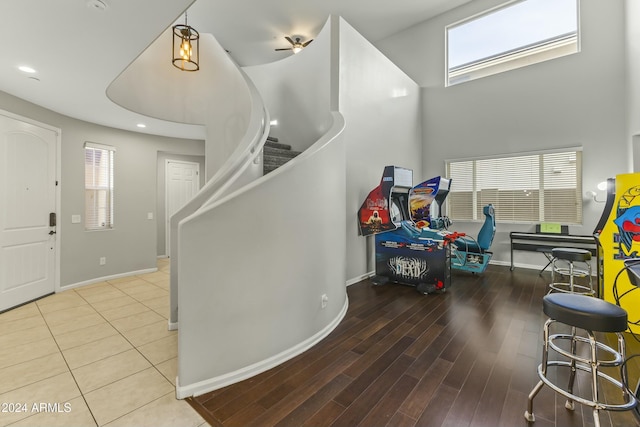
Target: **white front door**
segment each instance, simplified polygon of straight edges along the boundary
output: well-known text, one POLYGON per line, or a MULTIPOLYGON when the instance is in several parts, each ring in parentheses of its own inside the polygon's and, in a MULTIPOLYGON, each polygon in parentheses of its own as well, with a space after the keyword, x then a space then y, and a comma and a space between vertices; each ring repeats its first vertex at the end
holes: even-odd
POLYGON ((166 254, 170 256, 170 219, 172 215, 186 204, 198 191, 200 186, 199 167, 198 163, 166 159, 166 213, 165 217, 166 221, 166 254))
POLYGON ((55 288, 56 258, 56 227, 52 225, 56 212, 56 162, 58 137, 55 131, 24 122, 18 119, 6 116, 0 113, 0 311, 2 311, 53 292, 55 288))

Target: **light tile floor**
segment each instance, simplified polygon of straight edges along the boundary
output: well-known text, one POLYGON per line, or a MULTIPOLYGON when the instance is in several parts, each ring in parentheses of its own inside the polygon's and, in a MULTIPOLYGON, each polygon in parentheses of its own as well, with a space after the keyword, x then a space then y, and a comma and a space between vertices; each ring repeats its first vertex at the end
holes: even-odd
POLYGON ((112 280, 59 293, 4 313, 0 314, 0 426, 207 426, 205 422, 186 402, 175 399, 175 385, 177 357, 177 331, 167 331, 169 275, 168 259, 158 260, 158 272, 112 280))

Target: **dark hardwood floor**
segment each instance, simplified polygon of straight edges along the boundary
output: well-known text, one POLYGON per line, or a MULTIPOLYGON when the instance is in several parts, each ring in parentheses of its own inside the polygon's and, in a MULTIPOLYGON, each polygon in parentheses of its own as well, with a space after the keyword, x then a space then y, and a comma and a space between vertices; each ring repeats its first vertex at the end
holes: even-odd
MULTIPOLYGON (((540 304, 550 278, 548 273, 539 276, 537 271, 518 269, 512 272, 506 267, 492 266, 482 275, 453 272, 452 287, 444 294, 420 295, 411 287, 392 284, 376 287, 367 280, 348 287, 349 310, 341 324, 326 338, 310 350, 277 367, 245 381, 187 400, 213 426, 488 426, 528 426, 524 416, 528 394, 537 381, 536 368, 542 358, 541 331, 545 318, 540 304)), ((591 409, 577 404, 574 412, 564 409, 564 399, 545 386, 534 401, 535 427, 594 426, 591 409)), ((639 426, 630 412, 601 412, 601 426, 639 426)), ((589 377, 578 375, 577 388, 589 391, 589 377)), ((637 382, 640 365, 637 358, 630 362, 633 380, 637 382)), ((640 345, 631 338, 626 341, 633 351, 640 352, 640 345)))

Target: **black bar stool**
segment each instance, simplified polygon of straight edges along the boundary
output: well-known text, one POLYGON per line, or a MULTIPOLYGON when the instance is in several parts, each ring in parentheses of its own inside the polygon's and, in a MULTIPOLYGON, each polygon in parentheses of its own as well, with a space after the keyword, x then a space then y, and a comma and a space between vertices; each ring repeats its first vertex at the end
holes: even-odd
POLYGON ((568 399, 564 407, 573 411, 575 402, 592 407, 595 427, 600 427, 598 410, 608 410, 621 411, 633 409, 637 403, 636 397, 627 391, 627 374, 625 361, 625 342, 622 334, 627 328, 627 312, 618 306, 599 299, 583 295, 564 293, 552 293, 543 297, 543 311, 549 318, 544 325, 543 336, 543 359, 537 370, 540 380, 529 395, 528 408, 524 415, 529 422, 534 422, 533 400, 544 384, 568 399), (598 378, 610 383, 621 390, 623 403, 609 404, 599 400, 598 378), (573 390, 577 369, 591 374, 592 392, 591 400, 574 394, 573 390), (547 375, 548 366, 564 367, 570 369, 569 382, 566 390, 555 384, 547 375), (616 350, 596 340, 593 331, 615 333, 618 339, 618 346, 616 350), (550 326, 556 322, 572 326, 571 334, 558 333, 550 335, 550 326), (614 378, 598 370, 600 366, 620 367, 620 379, 614 378), (578 342, 588 344, 590 350, 588 359, 579 355, 577 349, 578 342), (549 360, 549 348, 569 360, 549 360), (565 350, 558 345, 561 340, 569 341, 570 351, 565 350), (576 329, 586 330, 586 337, 576 335, 576 329), (603 355, 608 354, 609 358, 605 360, 597 358, 599 354, 603 355))
POLYGON ((552 281, 549 286, 549 292, 555 292, 574 293, 595 296, 595 292, 593 288, 591 273, 591 252, 585 249, 567 248, 554 248, 552 251, 552 281), (575 278, 588 277, 588 285, 576 284, 575 278), (560 282, 556 281, 556 274, 564 276, 568 276, 569 282, 560 282))

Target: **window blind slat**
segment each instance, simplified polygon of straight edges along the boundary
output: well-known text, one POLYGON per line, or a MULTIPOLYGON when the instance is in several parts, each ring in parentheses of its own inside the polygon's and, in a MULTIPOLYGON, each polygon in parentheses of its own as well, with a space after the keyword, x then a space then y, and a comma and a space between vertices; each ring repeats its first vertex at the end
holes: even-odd
POLYGON ((113 228, 113 176, 114 150, 99 144, 93 144, 85 143, 85 229, 90 230, 97 230, 113 228))

